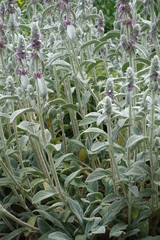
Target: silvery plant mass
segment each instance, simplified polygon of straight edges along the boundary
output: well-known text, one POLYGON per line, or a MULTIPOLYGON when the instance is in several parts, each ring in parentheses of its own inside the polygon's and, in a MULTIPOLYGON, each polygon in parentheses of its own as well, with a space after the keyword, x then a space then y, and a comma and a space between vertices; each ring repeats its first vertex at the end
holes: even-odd
POLYGON ((105 32, 106 21, 102 11, 98 12, 92 0, 1 0, 0 5, 0 240, 33 240, 103 240, 107 239, 132 240, 138 239, 145 240, 160 240, 160 84, 160 0, 115 0, 115 19, 112 30, 105 32))

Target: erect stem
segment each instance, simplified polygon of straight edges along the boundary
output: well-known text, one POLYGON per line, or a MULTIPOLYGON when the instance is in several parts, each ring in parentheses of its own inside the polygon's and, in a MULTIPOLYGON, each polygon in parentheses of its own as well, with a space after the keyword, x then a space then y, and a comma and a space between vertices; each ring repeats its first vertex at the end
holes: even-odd
MULTIPOLYGON (((155 92, 156 91, 152 90, 152 95, 151 110, 151 122, 150 131, 149 146, 150 161, 151 173, 151 184, 153 191, 155 187, 154 184, 154 166, 153 153, 153 149, 154 133, 154 117, 155 109, 154 105, 155 101, 155 92)), ((152 196, 152 209, 153 211, 154 203, 154 199, 152 196)))
MULTIPOLYGON (((37 101, 38 111, 40 123, 40 125, 42 133, 43 140, 45 145, 47 145, 47 142, 45 134, 45 129, 44 125, 43 116, 41 104, 40 95, 38 83, 38 79, 37 78, 35 82, 37 94, 37 101)), ((38 72, 39 68, 39 64, 38 57, 36 57, 36 68, 35 66, 36 73, 38 72)))
POLYGON ((12 214, 2 207, 2 205, 0 205, 0 212, 3 216, 4 215, 20 225, 24 227, 26 227, 32 229, 34 231, 39 232, 39 229, 25 222, 24 222, 16 217, 12 214))
POLYGON ((48 151, 48 156, 51 167, 51 170, 54 178, 55 184, 57 188, 59 195, 60 198, 63 202, 65 199, 65 197, 62 191, 60 183, 58 177, 56 169, 53 158, 52 157, 52 153, 48 151))
MULTIPOLYGON (((158 40, 157 35, 153 37, 154 45, 156 52, 156 53, 160 58, 160 53, 158 40)), ((155 15, 154 8, 154 2, 155 1, 151 0, 151 18, 152 24, 156 23, 155 15)))
POLYGON ((120 176, 119 170, 114 156, 114 152, 112 138, 111 122, 111 116, 108 116, 107 123, 108 139, 110 151, 109 156, 110 154, 111 166, 112 174, 113 184, 114 190, 116 194, 118 194, 118 190, 116 184, 116 177, 118 178, 118 181, 121 181, 120 176), (116 175, 115 174, 116 172, 116 175))
MULTIPOLYGON (((60 125, 62 133, 63 142, 64 146, 64 152, 67 153, 67 148, 66 139, 63 120, 63 114, 62 109, 63 108, 59 107, 60 119, 60 123, 61 121, 60 125)), ((57 75, 56 68, 55 66, 54 69, 54 75, 56 82, 57 97, 59 98, 61 97, 60 88, 60 87, 57 75)))

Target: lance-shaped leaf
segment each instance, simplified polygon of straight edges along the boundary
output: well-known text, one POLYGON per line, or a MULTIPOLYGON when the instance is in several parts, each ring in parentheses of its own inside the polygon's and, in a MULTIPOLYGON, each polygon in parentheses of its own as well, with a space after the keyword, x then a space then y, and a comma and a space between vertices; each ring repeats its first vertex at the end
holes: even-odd
POLYGON ((11 123, 15 120, 21 115, 26 113, 27 112, 32 112, 36 111, 32 108, 25 108, 23 109, 17 110, 13 112, 10 118, 10 123, 11 123))
POLYGON ((83 213, 83 211, 78 201, 76 201, 69 197, 67 197, 67 201, 69 205, 71 211, 73 212, 82 228, 84 229, 83 213))
POLYGON ((58 231, 50 234, 49 234, 48 238, 51 240, 73 240, 64 233, 58 231))
POLYGON ((129 137, 128 141, 127 139, 126 147, 131 149, 132 150, 133 150, 141 143, 145 141, 147 141, 148 137, 141 135, 134 135, 130 137, 129 137))
POLYGON ((94 182, 103 178, 107 177, 108 175, 107 170, 101 169, 103 168, 99 168, 97 169, 87 177, 86 182, 89 183, 94 182))

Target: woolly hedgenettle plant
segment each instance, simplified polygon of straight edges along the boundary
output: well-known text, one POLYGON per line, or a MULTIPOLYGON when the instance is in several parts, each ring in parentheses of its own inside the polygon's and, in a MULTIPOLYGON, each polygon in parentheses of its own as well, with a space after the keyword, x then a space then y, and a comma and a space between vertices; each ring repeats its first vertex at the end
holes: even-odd
MULTIPOLYGON (((159 114, 160 110, 159 81, 160 65, 159 30, 160 2, 151 0, 124 0, 108 1, 107 6, 112 2, 116 4, 116 17, 113 30, 104 32, 112 24, 104 20, 108 18, 101 9, 95 7, 97 1, 87 0, 43 0, 20 1, 16 0, 0 1, 0 180, 0 239, 39 239, 70 240, 117 239, 122 240, 159 238, 159 207, 160 196, 159 191, 160 181, 160 121, 159 114)), ((113 9, 106 8, 108 12, 113 9)))

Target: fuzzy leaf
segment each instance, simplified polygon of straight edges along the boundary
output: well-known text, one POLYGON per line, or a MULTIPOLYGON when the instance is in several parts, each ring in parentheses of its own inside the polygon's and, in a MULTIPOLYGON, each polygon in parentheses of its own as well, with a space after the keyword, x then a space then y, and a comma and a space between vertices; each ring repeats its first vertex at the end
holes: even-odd
POLYGON ((44 190, 42 190, 38 192, 33 196, 32 203, 34 204, 42 202, 41 201, 51 197, 55 195, 55 193, 53 192, 48 191, 44 190))
POLYGON ((23 228, 19 228, 6 235, 7 236, 2 239, 4 240, 10 240, 15 239, 15 237, 19 236, 26 231, 26 228, 22 227, 23 228))
POLYGON ((73 240, 64 233, 58 231, 50 234, 49 234, 48 238, 51 240, 73 240))
POLYGON ((84 133, 93 133, 102 134, 106 136, 107 136, 107 133, 104 131, 98 128, 89 128, 83 132, 82 131, 82 135, 84 133))
POLYGON ((87 177, 86 182, 89 183, 94 182, 101 179, 106 177, 107 176, 108 176, 107 170, 101 169, 103 168, 99 168, 97 169, 87 177))
POLYGON ((67 32, 68 36, 71 40, 75 40, 74 39, 76 35, 75 34, 75 29, 73 25, 68 25, 67 28, 67 32))
POLYGON ((84 229, 83 215, 83 211, 79 203, 77 202, 79 201, 76 201, 69 197, 67 197, 67 201, 69 205, 70 209, 74 214, 79 222, 82 228, 84 229))
POLYGON ((117 223, 119 224, 115 224, 112 228, 110 232, 110 237, 120 237, 121 234, 125 232, 122 230, 126 230, 126 229, 128 225, 124 223, 117 223))
POLYGON ((16 120, 19 116, 26 113, 27 112, 32 112, 36 111, 32 108, 25 108, 23 109, 17 110, 13 112, 10 118, 10 123, 11 123, 16 120))
POLYGON ((134 135, 132 136, 127 140, 126 147, 131 149, 132 150, 133 150, 141 143, 145 141, 147 141, 148 137, 141 135, 134 135))

